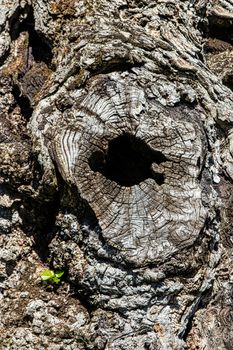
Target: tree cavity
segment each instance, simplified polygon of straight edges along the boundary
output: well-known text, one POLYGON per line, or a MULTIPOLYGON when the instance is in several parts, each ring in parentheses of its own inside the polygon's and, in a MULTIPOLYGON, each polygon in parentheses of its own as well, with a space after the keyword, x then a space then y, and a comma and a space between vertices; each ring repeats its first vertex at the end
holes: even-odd
POLYGON ((111 140, 108 145, 106 152, 98 151, 93 152, 89 159, 89 165, 92 171, 100 173, 108 179, 114 181, 121 186, 130 187, 138 184, 149 178, 154 179, 158 185, 162 185, 164 182, 164 175, 153 171, 152 167, 152 163, 160 164, 168 159, 159 151, 154 150, 146 144, 146 142, 128 133, 125 133, 111 140))

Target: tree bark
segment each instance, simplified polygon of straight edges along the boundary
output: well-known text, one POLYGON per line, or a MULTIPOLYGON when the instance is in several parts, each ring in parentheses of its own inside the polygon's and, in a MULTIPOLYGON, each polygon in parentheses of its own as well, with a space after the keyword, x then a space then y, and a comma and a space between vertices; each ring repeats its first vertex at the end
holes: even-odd
POLYGON ((233 349, 232 269, 233 225, 232 215, 233 201, 232 185, 233 177, 233 63, 233 2, 221 0, 206 1, 92 0, 48 0, 0 0, 0 82, 1 172, 0 212, 1 246, 0 258, 1 318, 1 349, 193 349, 233 349), (65 271, 63 282, 57 286, 41 283, 40 273, 47 267, 55 271, 65 271))

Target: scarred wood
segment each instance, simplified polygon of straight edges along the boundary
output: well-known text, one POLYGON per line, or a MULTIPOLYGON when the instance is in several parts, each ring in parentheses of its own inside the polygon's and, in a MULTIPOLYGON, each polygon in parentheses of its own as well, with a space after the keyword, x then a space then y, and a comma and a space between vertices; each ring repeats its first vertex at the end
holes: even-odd
MULTIPOLYGON (((81 95, 70 111, 72 119, 63 120, 67 126, 58 127, 54 136, 55 140, 52 144, 53 156, 65 180, 76 185, 80 192, 81 197, 86 200, 93 210, 102 234, 107 243, 117 249, 125 260, 140 266, 149 263, 161 262, 166 259, 180 249, 190 245, 195 241, 206 219, 206 210, 202 203, 201 194, 202 188, 200 174, 206 152, 204 134, 198 121, 197 113, 182 109, 167 110, 158 105, 155 101, 149 101, 143 90, 138 88, 135 81, 120 83, 120 75, 113 77, 115 78, 97 78, 89 86, 88 91, 81 95), (90 158, 96 151, 106 155, 110 142, 125 134, 132 135, 145 142, 152 150, 161 152, 167 160, 160 164, 152 163, 152 169, 164 175, 164 184, 159 184, 151 177, 137 184, 125 187, 97 171, 93 171, 90 166, 90 158)), ((83 221, 88 228, 88 218, 83 217, 83 221)), ((119 173, 124 171, 121 164, 115 164, 120 168, 119 173)), ((122 156, 128 150, 122 150, 122 156)), ((125 161, 130 163, 130 158, 125 161)), ((128 175, 134 177, 133 173, 128 175)))
POLYGON ((0 227, 2 231, 0 256, 1 328, 0 344, 6 349, 45 348, 53 350, 61 346, 68 349, 154 349, 165 350, 184 349, 227 350, 232 348, 232 290, 231 286, 232 252, 232 143, 233 104, 232 87, 232 0, 169 1, 129 0, 30 1, 0 0, 0 102, 1 154, 0 227), (45 266, 65 271, 65 283, 54 293, 45 289, 38 281, 39 271, 45 266), (17 309, 12 311, 12 300, 17 309))

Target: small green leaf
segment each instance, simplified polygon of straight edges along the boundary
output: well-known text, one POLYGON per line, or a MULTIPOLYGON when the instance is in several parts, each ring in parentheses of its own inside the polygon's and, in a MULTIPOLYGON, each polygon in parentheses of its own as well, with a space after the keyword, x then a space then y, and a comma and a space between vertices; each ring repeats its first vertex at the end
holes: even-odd
POLYGON ((61 280, 57 277, 55 275, 52 279, 52 282, 58 284, 60 281, 61 280))
POLYGON ((41 279, 44 281, 50 282, 52 284, 56 284, 60 283, 60 282, 62 275, 63 277, 64 271, 58 271, 54 272, 54 271, 49 269, 45 269, 41 274, 41 279))
POLYGON ((43 280, 49 280, 53 278, 54 276, 54 271, 50 270, 51 269, 48 269, 44 270, 41 274, 42 281, 43 280))
POLYGON ((55 275, 57 278, 61 278, 63 276, 64 272, 65 271, 57 271, 56 270, 55 275))

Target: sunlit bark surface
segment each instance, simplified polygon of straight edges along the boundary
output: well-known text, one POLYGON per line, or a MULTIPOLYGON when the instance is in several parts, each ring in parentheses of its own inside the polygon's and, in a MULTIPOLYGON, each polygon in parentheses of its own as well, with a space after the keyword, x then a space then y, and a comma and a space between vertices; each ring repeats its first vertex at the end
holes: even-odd
POLYGON ((233 178, 233 1, 216 0, 182 1, 117 0, 43 1, 0 0, 0 148, 1 158, 0 181, 0 290, 1 294, 0 349, 89 349, 212 350, 233 348, 232 270, 233 224, 232 218, 233 200, 232 184, 233 178), (65 271, 63 282, 57 286, 41 283, 40 274, 46 268, 65 271))

